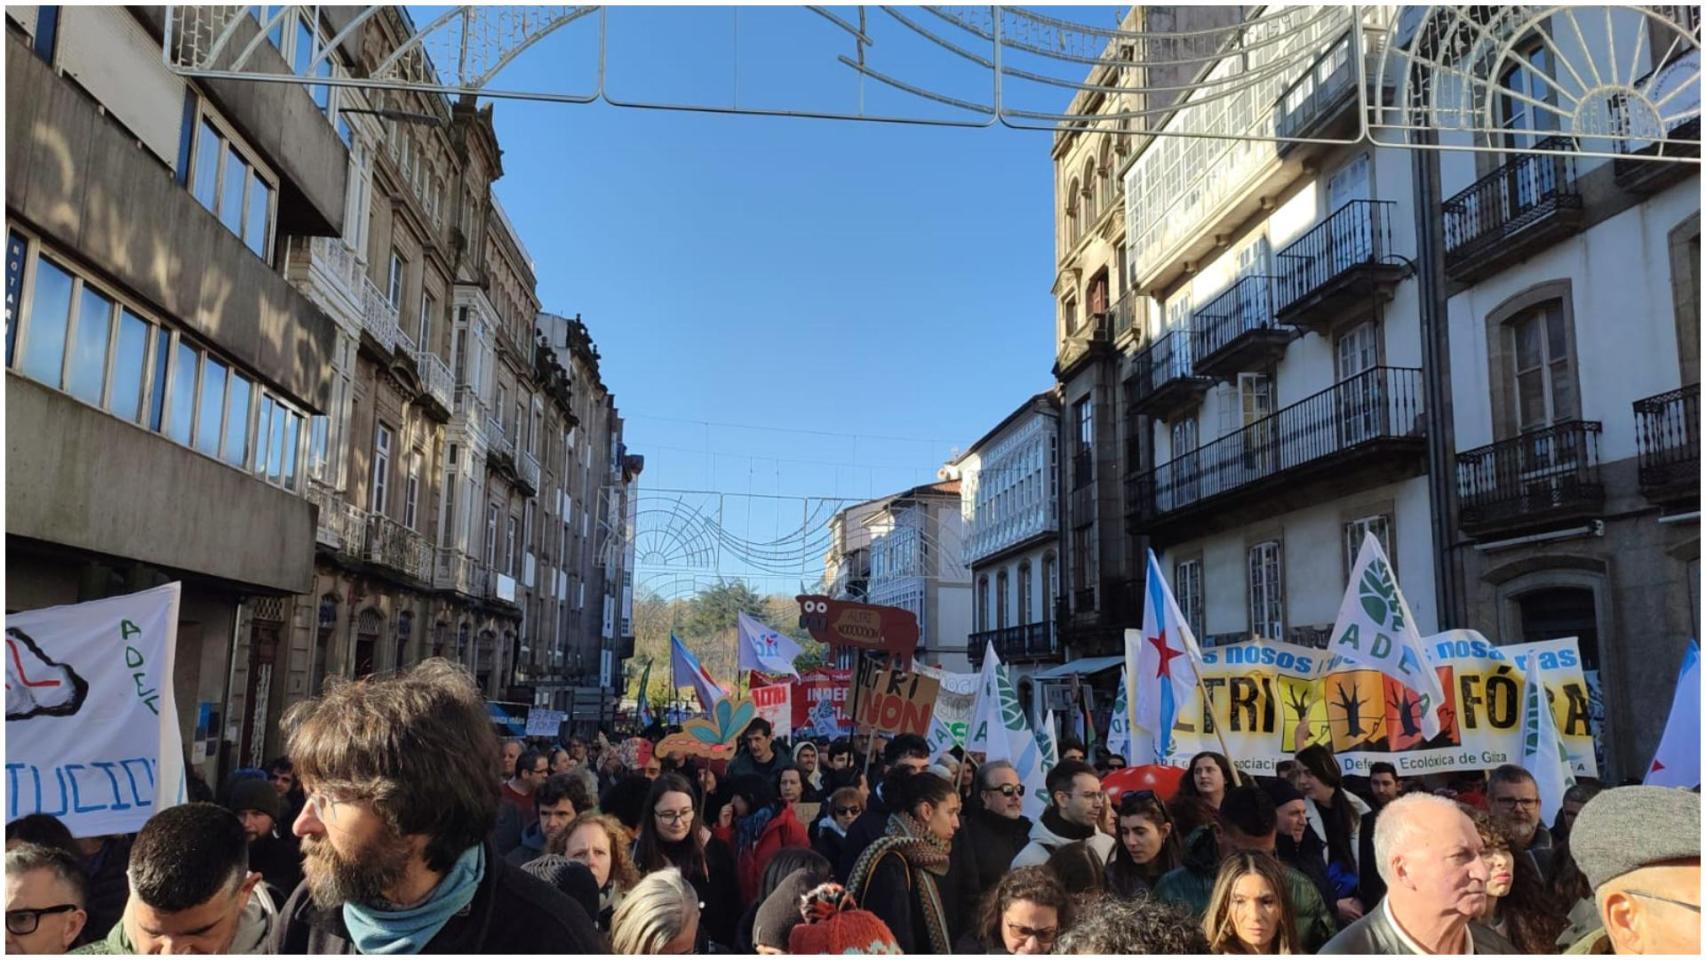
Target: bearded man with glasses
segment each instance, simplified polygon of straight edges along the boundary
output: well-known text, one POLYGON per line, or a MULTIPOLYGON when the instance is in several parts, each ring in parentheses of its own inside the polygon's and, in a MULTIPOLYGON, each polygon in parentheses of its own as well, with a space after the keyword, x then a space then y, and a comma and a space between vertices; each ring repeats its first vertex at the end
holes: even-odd
POLYGON ((973 798, 963 807, 960 829, 952 845, 950 872, 961 877, 960 901, 954 905, 953 914, 961 918, 978 916, 982 899, 988 891, 997 886, 1019 853, 1029 842, 1033 822, 1022 814, 1025 788, 1012 764, 1004 759, 985 763, 975 774, 973 798))
POLYGON ((1545 882, 1551 883, 1554 854, 1551 832, 1543 826, 1539 791, 1534 776, 1527 770, 1512 763, 1495 768, 1489 776, 1488 793, 1491 814, 1510 838, 1513 852, 1522 852, 1527 856, 1545 882))
POLYGON ((1063 760, 1049 770, 1046 780, 1050 804, 1030 830, 1030 843, 1020 851, 1011 864, 1014 868, 1045 864, 1055 850, 1072 842, 1085 841, 1104 864, 1111 857, 1116 843, 1115 838, 1098 829, 1108 799, 1093 768, 1081 761, 1063 760))

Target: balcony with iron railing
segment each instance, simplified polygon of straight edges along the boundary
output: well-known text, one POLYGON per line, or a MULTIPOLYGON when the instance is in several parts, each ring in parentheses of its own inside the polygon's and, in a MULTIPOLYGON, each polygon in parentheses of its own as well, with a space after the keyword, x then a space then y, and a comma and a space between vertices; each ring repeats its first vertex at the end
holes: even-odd
POLYGON ((1276 279, 1268 276, 1250 275, 1237 280, 1228 289, 1193 313, 1191 324, 1191 352, 1197 376, 1234 380, 1239 372, 1263 369, 1278 359, 1297 334, 1292 328, 1278 323, 1274 314, 1276 279))
POLYGON ((494 415, 489 417, 486 422, 486 436, 488 444, 488 463, 513 476, 515 472, 516 446, 514 437, 506 430, 500 418, 494 415))
POLYGON ((366 512, 345 502, 338 492, 318 481, 310 480, 306 487, 305 497, 317 507, 316 532, 316 544, 333 550, 353 553, 359 550, 363 539, 366 512))
POLYGON ((1053 619, 1026 624, 975 632, 967 637, 967 652, 975 668, 980 668, 989 644, 993 643, 997 657, 1004 663, 1027 661, 1045 661, 1059 658, 1063 651, 1053 619))
MULTIPOLYGON (((365 266, 341 237, 292 237, 285 267, 286 276, 331 315, 341 325, 358 324, 364 309, 364 294, 365 266)), ((358 326, 350 331, 358 333, 358 326)))
POLYGON ((1215 532, 1426 472, 1421 369, 1374 367, 1193 450, 1176 454, 1171 460, 1127 481, 1127 531, 1147 535, 1157 544, 1215 532))
POLYGON ((425 536, 384 515, 370 514, 367 519, 366 533, 361 555, 364 560, 401 574, 411 580, 422 583, 432 583, 435 577, 433 545, 425 536))
POLYGON ((1278 277, 1275 308, 1275 319, 1307 331, 1328 335, 1344 321, 1366 319, 1373 303, 1391 299, 1394 287, 1409 271, 1408 263, 1392 251, 1391 222, 1398 208, 1393 201, 1351 200, 1278 253, 1275 260, 1278 277))
POLYGON ((435 353, 429 350, 418 350, 415 355, 416 365, 422 387, 421 400, 427 401, 426 408, 441 420, 448 420, 454 413, 455 383, 449 365, 435 353))
POLYGON ((453 547, 446 547, 437 549, 434 568, 433 585, 435 590, 451 592, 472 598, 483 598, 486 592, 487 568, 473 557, 453 547))
POLYGON ((516 478, 519 485, 524 488, 528 495, 535 495, 539 490, 541 471, 540 465, 536 456, 524 448, 519 448, 516 458, 516 478))
POLYGON ((1093 356, 1111 356, 1113 339, 1116 331, 1114 325, 1115 311, 1106 309, 1086 315, 1074 330, 1069 332, 1058 348, 1055 372, 1057 379, 1069 378, 1080 364, 1093 356))
POLYGON ((1192 362, 1190 330, 1178 329, 1163 331, 1158 338, 1133 358, 1131 372, 1126 381, 1129 408, 1139 414, 1166 418, 1195 406, 1213 383, 1212 379, 1195 375, 1192 362))
POLYGON ((1518 154, 1442 204, 1446 271, 1452 279, 1472 283, 1528 256, 1581 229, 1584 220, 1582 198, 1577 185, 1575 156, 1566 152, 1575 148, 1569 138, 1549 137, 1534 144, 1536 149, 1562 151, 1555 153, 1518 154))
POLYGON ((1666 504, 1698 499, 1700 487, 1699 388, 1698 383, 1634 402, 1633 408, 1636 424, 1639 485, 1644 496, 1656 503, 1666 504))
POLYGON ((369 277, 363 276, 363 332, 372 339, 387 357, 393 353, 402 335, 398 320, 398 311, 389 301, 386 296, 369 277))
POLYGON ((1525 432, 1519 436, 1457 454, 1456 468, 1460 527, 1470 537, 1484 539, 1599 517, 1604 508, 1605 492, 1600 476, 1598 443, 1602 426, 1600 422, 1575 420, 1525 432))

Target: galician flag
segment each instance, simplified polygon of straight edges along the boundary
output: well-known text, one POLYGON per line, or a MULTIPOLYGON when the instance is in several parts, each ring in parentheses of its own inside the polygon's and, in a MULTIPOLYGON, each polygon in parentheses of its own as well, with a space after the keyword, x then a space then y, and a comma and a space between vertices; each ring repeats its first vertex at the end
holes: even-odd
POLYGON ((1550 704, 1538 676, 1538 670, 1531 657, 1526 682, 1524 740, 1522 766, 1534 776, 1541 805, 1542 823, 1554 822, 1565 793, 1575 782, 1570 759, 1559 736, 1550 704))
POLYGON ((1374 535, 1366 534, 1333 628, 1329 648, 1330 659, 1323 664, 1323 673, 1347 664, 1371 668, 1403 684, 1418 695, 1414 708, 1424 737, 1431 740, 1441 732, 1437 709, 1446 701, 1437 673, 1429 664, 1415 621, 1393 575, 1389 562, 1374 535))
POLYGON ((1045 716, 1042 728, 1037 734, 1037 739, 1042 758, 1042 768, 1045 776, 1059 762, 1058 747, 1058 741, 1056 735, 1056 719, 1052 707, 1045 716))
POLYGON ((1026 789, 1023 812, 1034 820, 1040 817, 1047 802, 1045 777, 1042 766, 1042 752, 1021 708, 1015 691, 990 642, 983 663, 971 728, 966 746, 968 752, 983 751, 987 761, 1006 760, 1012 763, 1026 789))
POLYGON ((1701 717, 1700 708, 1701 688, 1699 644, 1691 641, 1684 657, 1669 716, 1656 753, 1644 780, 1646 785, 1691 788, 1701 783, 1700 761, 1701 755, 1701 717))
POLYGON ((1122 668, 1121 678, 1109 725, 1105 748, 1110 754, 1117 755, 1130 762, 1132 758, 1132 748, 1129 723, 1127 690, 1129 673, 1126 669, 1122 668))
POLYGON ((703 710, 709 712, 715 703, 726 696, 726 691, 717 684, 706 669, 678 637, 671 633, 671 653, 672 681, 675 686, 692 686, 695 690, 703 710))
POLYGON ((737 614, 739 642, 738 669, 742 671, 756 670, 770 674, 799 676, 793 661, 803 652, 797 642, 743 611, 737 614))
POLYGON ((639 683, 639 691, 636 706, 636 717, 640 730, 645 730, 653 724, 654 720, 650 706, 648 690, 651 661, 648 659, 643 670, 639 683))
MULTIPOLYGON (((1197 644, 1151 549, 1148 555, 1142 632, 1127 630, 1125 647, 1127 696, 1134 707, 1134 724, 1153 738, 1153 758, 1143 757, 1142 762, 1162 762, 1171 750, 1172 732, 1179 709, 1195 694, 1198 683, 1197 666, 1201 659, 1197 644)), ((1139 759, 1128 757, 1134 765, 1139 759)))

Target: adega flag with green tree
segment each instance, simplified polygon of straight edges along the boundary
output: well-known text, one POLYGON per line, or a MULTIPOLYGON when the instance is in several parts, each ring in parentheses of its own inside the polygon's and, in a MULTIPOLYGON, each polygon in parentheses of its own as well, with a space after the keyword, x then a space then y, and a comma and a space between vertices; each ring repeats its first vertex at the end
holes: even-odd
POLYGON ((1037 739, 1025 718, 1014 689, 994 650, 993 643, 988 643, 980 677, 978 701, 974 708, 972 728, 966 746, 967 752, 984 751, 987 761, 1004 760, 1011 762, 1026 790, 1023 813, 1034 820, 1040 817, 1047 802, 1047 794, 1041 751, 1037 739))
POLYGON ((1440 734, 1438 708, 1447 701, 1436 671, 1430 666, 1415 621, 1394 577, 1388 559, 1373 534, 1366 534, 1331 634, 1328 658, 1320 671, 1325 674, 1349 664, 1379 671, 1418 694, 1417 703, 1406 708, 1420 711, 1417 719, 1424 737, 1430 740, 1440 734))

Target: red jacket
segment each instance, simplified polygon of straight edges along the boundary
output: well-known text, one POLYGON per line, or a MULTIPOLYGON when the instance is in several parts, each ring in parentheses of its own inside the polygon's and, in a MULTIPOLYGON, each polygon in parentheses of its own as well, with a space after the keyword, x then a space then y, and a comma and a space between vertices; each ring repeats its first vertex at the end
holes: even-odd
MULTIPOLYGON (((810 847, 810 842, 806 829, 796 816, 793 803, 784 801, 780 809, 765 826, 751 849, 737 852, 737 876, 743 905, 751 906, 756 897, 764 871, 774 854, 785 847, 810 847)), ((713 835, 734 849, 736 842, 733 826, 718 825, 713 830, 713 835)))

